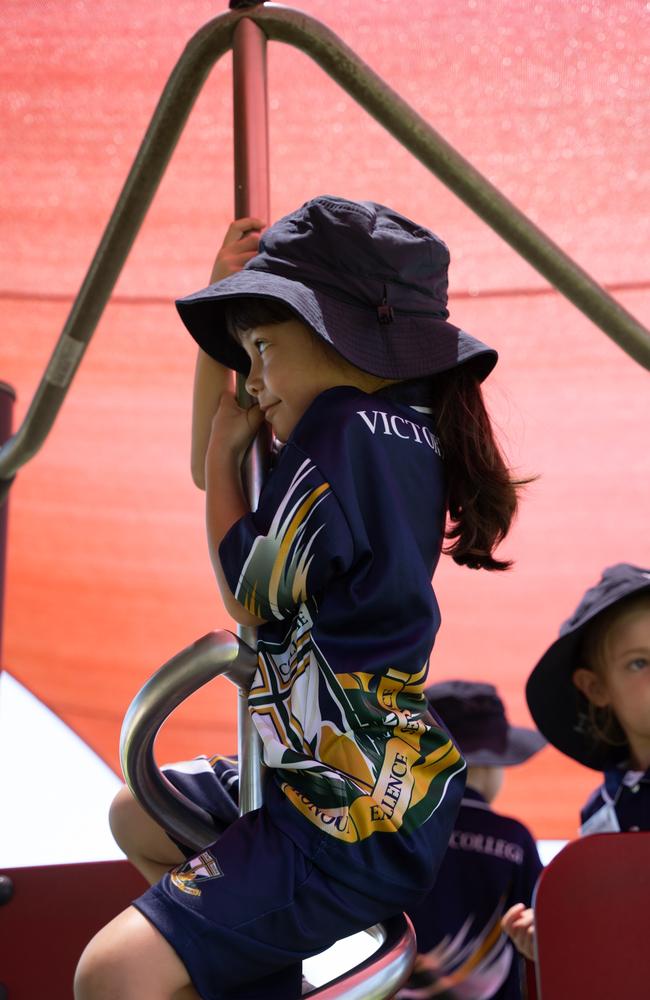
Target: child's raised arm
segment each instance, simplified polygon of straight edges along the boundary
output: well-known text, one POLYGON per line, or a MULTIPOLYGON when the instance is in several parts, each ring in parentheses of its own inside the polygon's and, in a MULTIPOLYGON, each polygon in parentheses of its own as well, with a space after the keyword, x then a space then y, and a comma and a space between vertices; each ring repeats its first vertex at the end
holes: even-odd
MULTIPOLYGON (((191 449, 191 467, 192 479, 198 488, 205 489, 205 460, 213 418, 218 408, 220 398, 224 390, 232 391, 234 386, 233 373, 199 349, 196 362, 193 395, 191 449)), ((265 223, 258 218, 247 217, 232 222, 227 231, 213 267, 210 282, 214 283, 240 270, 257 252, 260 232, 265 223)))
POLYGON ((225 608, 234 620, 242 625, 256 627, 265 621, 250 613, 233 595, 223 570, 219 554, 219 545, 231 527, 249 511, 241 480, 241 465, 247 449, 263 422, 263 415, 257 404, 246 410, 239 406, 231 392, 224 391, 219 401, 217 411, 212 422, 205 463, 206 501, 206 526, 210 556, 225 608))

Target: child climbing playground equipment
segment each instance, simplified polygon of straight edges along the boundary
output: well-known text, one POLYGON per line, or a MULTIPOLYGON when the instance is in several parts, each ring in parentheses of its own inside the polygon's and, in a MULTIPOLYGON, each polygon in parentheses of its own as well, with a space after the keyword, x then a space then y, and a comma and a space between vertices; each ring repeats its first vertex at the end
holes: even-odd
MULTIPOLYGON (((270 219, 265 59, 267 41, 279 41, 303 50, 403 145, 639 363, 650 369, 650 343, 647 330, 598 286, 449 145, 326 27, 301 12, 267 3, 231 3, 232 10, 213 19, 190 40, 168 82, 88 273, 23 423, 0 450, 0 476, 6 492, 18 469, 37 453, 49 433, 180 136, 192 106, 214 64, 229 50, 233 51, 235 110, 235 216, 255 215, 270 219)), ((244 630, 238 641, 224 633, 211 633, 171 660, 141 692, 126 717, 123 741, 125 775, 147 809, 184 841, 200 843, 207 821, 158 779, 152 752, 156 729, 176 703, 209 678, 247 664, 255 636, 244 630)), ((405 923, 388 929, 381 958, 375 956, 373 962, 396 961, 395 980, 389 980, 385 964, 380 967, 383 986, 374 981, 378 965, 359 970, 336 988, 358 990, 333 996, 389 996, 397 981, 407 973, 413 946, 405 923)), ((242 762, 242 809, 255 808, 260 802, 261 787, 256 740, 245 706, 245 672, 238 676, 240 715, 240 758, 242 762)), ((264 474, 264 445, 259 444, 248 470, 249 493, 253 502, 264 474)))

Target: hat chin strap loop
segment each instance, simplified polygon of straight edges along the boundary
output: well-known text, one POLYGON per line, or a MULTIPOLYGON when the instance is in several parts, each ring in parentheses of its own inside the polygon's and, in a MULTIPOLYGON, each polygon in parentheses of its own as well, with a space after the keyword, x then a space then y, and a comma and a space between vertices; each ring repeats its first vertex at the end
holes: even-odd
POLYGON ((387 288, 384 283, 383 290, 383 298, 377 309, 378 322, 384 325, 394 322, 394 312, 392 306, 388 305, 387 294, 387 288))

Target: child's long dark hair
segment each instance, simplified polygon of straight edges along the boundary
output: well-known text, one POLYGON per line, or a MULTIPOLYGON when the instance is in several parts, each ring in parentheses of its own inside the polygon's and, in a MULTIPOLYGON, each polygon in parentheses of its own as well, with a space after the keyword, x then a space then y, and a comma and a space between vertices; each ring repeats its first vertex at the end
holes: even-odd
POLYGON ((445 536, 450 542, 444 550, 458 563, 475 569, 504 570, 510 567, 512 561, 495 559, 493 551, 507 534, 517 510, 519 490, 531 479, 519 480, 513 478, 495 438, 478 379, 467 365, 432 377, 430 404, 433 410, 448 479, 448 525, 445 536))
MULTIPOLYGON (((495 559, 493 552, 508 532, 517 509, 519 489, 531 479, 519 480, 513 478, 494 436, 478 380, 467 364, 426 379, 430 397, 428 403, 432 407, 448 480, 448 524, 445 536, 450 542, 443 551, 452 556, 455 562, 475 569, 504 570, 511 566, 511 561, 495 559)), ((244 331, 297 318, 287 305, 271 299, 241 298, 227 303, 226 318, 229 333, 236 338, 244 331)))

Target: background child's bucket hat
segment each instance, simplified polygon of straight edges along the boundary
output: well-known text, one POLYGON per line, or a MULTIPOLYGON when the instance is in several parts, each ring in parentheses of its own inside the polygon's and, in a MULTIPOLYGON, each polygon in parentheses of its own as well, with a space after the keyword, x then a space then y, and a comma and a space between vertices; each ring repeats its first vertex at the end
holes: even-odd
POLYGON ((516 765, 524 762, 545 746, 546 741, 540 733, 532 729, 512 726, 508 721, 503 703, 494 686, 487 683, 451 680, 430 685, 425 692, 430 707, 441 719, 450 732, 469 766, 488 766, 499 767, 516 765))
POLYGON ((390 209, 372 202, 354 202, 331 196, 320 196, 273 224, 261 237, 258 254, 238 272, 176 302, 178 311, 189 332, 206 353, 230 368, 247 375, 250 361, 243 348, 226 333, 225 304, 233 298, 268 297, 288 305, 303 322, 358 368, 384 378, 399 379, 419 378, 469 364, 482 381, 497 363, 497 352, 447 321, 447 274, 450 252, 439 237, 390 209))
POLYGON ((596 743, 591 735, 587 700, 571 681, 574 673, 581 665, 580 652, 585 630, 601 613, 626 597, 650 588, 650 571, 624 562, 604 569, 600 582, 586 591, 572 617, 562 624, 558 638, 544 654, 532 672, 527 682, 526 695, 530 711, 538 728, 550 742, 561 751, 584 765, 602 771, 614 767, 625 760, 629 753, 627 746, 610 746, 600 742, 596 743))

